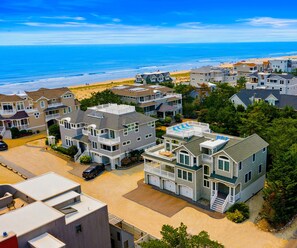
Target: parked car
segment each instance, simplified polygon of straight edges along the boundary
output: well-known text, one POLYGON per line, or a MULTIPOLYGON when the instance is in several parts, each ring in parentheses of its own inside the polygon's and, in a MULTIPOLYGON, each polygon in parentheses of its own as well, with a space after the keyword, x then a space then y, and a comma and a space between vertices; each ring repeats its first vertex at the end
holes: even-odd
POLYGON ((4 141, 0 141, 0 151, 8 150, 8 146, 4 141))
POLYGON ((105 169, 105 168, 104 164, 100 164, 98 165, 94 165, 89 167, 84 171, 83 171, 82 175, 84 179, 90 179, 94 178, 100 174, 100 172, 104 171, 105 169))

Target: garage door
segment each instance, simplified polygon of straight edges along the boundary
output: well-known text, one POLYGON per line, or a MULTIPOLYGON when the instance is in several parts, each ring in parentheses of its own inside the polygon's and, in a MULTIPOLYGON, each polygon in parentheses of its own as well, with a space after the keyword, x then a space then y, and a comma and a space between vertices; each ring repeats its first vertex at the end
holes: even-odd
POLYGON ((91 153, 93 154, 92 158, 93 156, 93 161, 97 163, 101 163, 102 161, 102 160, 99 154, 95 153, 91 153))
POLYGON ((186 186, 182 186, 181 184, 180 189, 180 195, 193 199, 193 190, 190 188, 186 186))
POLYGON ((160 178, 156 176, 150 175, 149 176, 149 184, 159 187, 160 187, 160 178))
POLYGON ((176 186, 174 182, 173 181, 165 180, 164 183, 164 189, 165 189, 167 190, 175 193, 176 191, 176 186))

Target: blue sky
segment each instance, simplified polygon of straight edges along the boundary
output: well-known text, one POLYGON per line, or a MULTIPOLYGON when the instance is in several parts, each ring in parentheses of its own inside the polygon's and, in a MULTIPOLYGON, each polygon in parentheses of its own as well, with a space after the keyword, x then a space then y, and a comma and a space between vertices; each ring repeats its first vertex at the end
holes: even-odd
POLYGON ((268 1, 236 1, 230 0, 224 1, 214 0, 210 1, 188 0, 107 0, 0 0, 0 45, 32 45, 55 44, 113 44, 154 43, 189 43, 222 42, 249 42, 278 41, 297 41, 297 16, 296 12, 297 2, 293 0, 287 1, 283 4, 274 0, 268 1))

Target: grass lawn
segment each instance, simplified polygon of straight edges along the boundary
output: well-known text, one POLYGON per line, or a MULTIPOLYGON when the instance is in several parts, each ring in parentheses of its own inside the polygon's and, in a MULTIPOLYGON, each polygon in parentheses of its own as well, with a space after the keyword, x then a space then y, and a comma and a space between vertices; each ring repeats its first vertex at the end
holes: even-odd
POLYGON ((16 139, 6 139, 4 140, 8 145, 9 148, 11 148, 24 145, 29 142, 32 141, 39 139, 45 138, 46 136, 46 131, 44 131, 37 134, 36 134, 20 138, 16 139))

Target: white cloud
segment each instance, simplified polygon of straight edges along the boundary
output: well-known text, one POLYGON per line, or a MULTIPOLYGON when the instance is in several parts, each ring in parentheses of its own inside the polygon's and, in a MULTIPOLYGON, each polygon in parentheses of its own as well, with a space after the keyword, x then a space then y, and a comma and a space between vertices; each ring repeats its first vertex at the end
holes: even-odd
POLYGON ((268 26, 272 27, 277 28, 287 27, 293 24, 297 24, 297 19, 286 19, 267 17, 254 17, 256 18, 242 19, 237 21, 244 22, 252 26, 268 26))
POLYGON ((181 23, 176 26, 180 27, 193 29, 197 28, 201 28, 203 27, 201 22, 184 22, 186 23, 181 23))
POLYGON ((121 22, 121 19, 117 18, 113 18, 112 20, 113 22, 117 22, 117 23, 121 22))
POLYGON ((48 19, 64 20, 69 20, 82 21, 86 20, 86 18, 79 16, 74 17, 70 16, 45 16, 41 18, 48 19))

